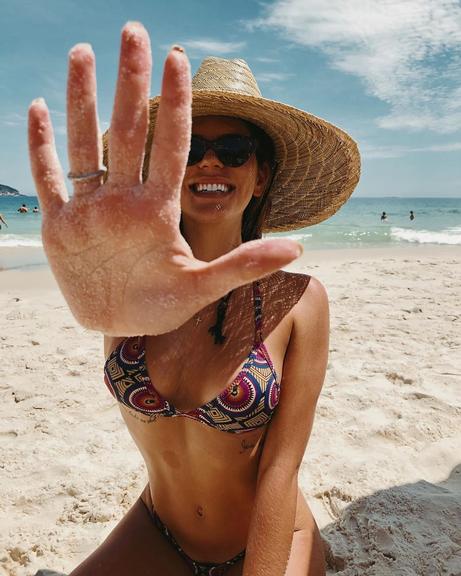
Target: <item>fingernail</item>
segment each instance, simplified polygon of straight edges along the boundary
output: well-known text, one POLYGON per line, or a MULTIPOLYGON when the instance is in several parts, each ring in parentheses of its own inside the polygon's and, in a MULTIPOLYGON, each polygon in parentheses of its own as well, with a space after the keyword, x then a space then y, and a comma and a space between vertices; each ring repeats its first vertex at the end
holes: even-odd
POLYGON ((141 22, 137 21, 129 21, 124 25, 123 30, 127 31, 131 33, 134 33, 138 31, 144 30, 144 27, 141 22))
POLYGON ((31 106, 33 105, 44 106, 46 105, 43 97, 38 97, 31 102, 31 106))
POLYGON ((181 46, 176 44, 174 45, 173 45, 171 49, 177 51, 181 53, 185 53, 185 49, 181 46))
POLYGON ((77 49, 92 50, 92 47, 90 43, 82 43, 84 42, 74 45, 71 49, 71 51, 75 51, 77 49))
POLYGON ((140 21, 139 21, 133 20, 135 21, 127 21, 124 27, 128 27, 126 26, 133 27, 144 28, 144 27, 140 21))
POLYGON ((302 245, 298 244, 297 247, 297 257, 300 257, 303 253, 303 249, 302 245))
POLYGON ((86 54, 94 55, 94 53, 91 44, 87 43, 79 43, 75 45, 69 50, 69 57, 70 59, 74 59, 75 57, 80 58, 85 57, 86 54))

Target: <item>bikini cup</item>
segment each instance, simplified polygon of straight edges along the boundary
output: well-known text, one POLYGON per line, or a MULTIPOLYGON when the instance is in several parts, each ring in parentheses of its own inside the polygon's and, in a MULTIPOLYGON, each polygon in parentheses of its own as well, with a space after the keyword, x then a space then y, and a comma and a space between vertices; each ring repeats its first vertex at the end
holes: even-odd
POLYGON ((187 417, 222 431, 237 433, 254 430, 268 423, 279 401, 280 387, 274 367, 267 350, 262 340, 262 302, 258 283, 253 283, 253 294, 255 313, 255 341, 248 357, 235 379, 215 398, 194 410, 186 412, 180 411, 159 394, 149 376, 145 359, 145 336, 128 338, 121 342, 108 358, 105 365, 105 382, 113 396, 120 402, 130 408, 149 416, 175 417, 180 416, 187 417))

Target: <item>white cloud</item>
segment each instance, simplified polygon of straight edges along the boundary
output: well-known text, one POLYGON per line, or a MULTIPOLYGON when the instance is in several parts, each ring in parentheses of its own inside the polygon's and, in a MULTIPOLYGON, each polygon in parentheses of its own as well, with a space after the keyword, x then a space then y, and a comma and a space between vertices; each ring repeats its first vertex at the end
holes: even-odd
MULTIPOLYGON (((28 118, 26 114, 15 112, 11 112, 0 116, 0 124, 8 126, 23 126, 27 125, 28 118)), ((53 117, 65 118, 65 113, 56 110, 48 109, 53 117)))
POLYGON ((245 42, 225 42, 209 38, 205 39, 195 40, 194 39, 186 40, 181 43, 188 51, 197 52, 207 55, 223 55, 237 53, 245 47, 245 42))
MULTIPOLYGON (((49 110, 53 126, 54 135, 67 136, 66 116, 66 112, 51 108, 49 110)), ((27 126, 27 122, 28 120, 27 115, 15 112, 11 112, 0 117, 0 125, 11 127, 23 127, 27 126)), ((101 131, 105 131, 109 126, 109 121, 102 121, 100 124, 101 131)))
POLYGON ((251 24, 255 26, 278 30, 291 41, 308 47, 321 49, 327 55, 333 67, 361 78, 370 94, 389 104, 389 114, 377 120, 381 127, 391 129, 432 130, 443 133, 455 132, 461 128, 461 5, 459 0, 335 0, 276 0, 273 4, 266 6, 264 16, 251 24))
POLYGON ((0 116, 0 124, 4 126, 10 127, 25 126, 27 122, 27 116, 14 112, 12 112, 7 114, 0 116))
POLYGON ((62 111, 55 109, 50 108, 49 111, 52 116, 57 118, 64 119, 66 118, 66 113, 62 111))
MULTIPOLYGON (((28 118, 26 114, 15 112, 11 112, 0 116, 0 125, 11 127, 22 127, 27 126, 28 118)), ((50 109, 50 111, 52 118, 58 118, 58 122, 61 123, 64 118, 65 120, 65 114, 62 112, 56 110, 50 109)))
POLYGON ((398 146, 377 146, 364 143, 360 145, 361 154, 363 158, 372 159, 398 158, 417 153, 441 153, 461 151, 461 142, 454 142, 450 143, 420 147, 398 146))
POLYGON ((277 82, 283 82, 293 77, 294 75, 290 73, 276 72, 262 72, 256 74, 256 78, 258 82, 264 83, 277 82))
POLYGON ((276 63, 280 61, 279 59, 267 57, 256 57, 255 60, 262 63, 276 63))

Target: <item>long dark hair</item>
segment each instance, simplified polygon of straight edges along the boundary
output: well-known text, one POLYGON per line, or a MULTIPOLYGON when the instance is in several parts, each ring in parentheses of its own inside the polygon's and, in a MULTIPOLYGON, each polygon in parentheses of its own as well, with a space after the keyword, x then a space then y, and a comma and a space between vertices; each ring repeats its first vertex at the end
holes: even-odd
POLYGON ((262 238, 262 228, 264 221, 270 212, 271 204, 269 197, 267 193, 270 187, 274 177, 276 168, 275 157, 275 148, 272 140, 262 128, 248 121, 243 120, 251 135, 257 142, 257 147, 255 153, 258 165, 261 166, 265 163, 269 164, 270 172, 270 176, 267 184, 266 189, 260 197, 252 197, 243 214, 242 219, 242 242, 262 238))
MULTIPOLYGON (((275 150, 273 142, 266 132, 251 122, 243 120, 251 135, 257 141, 257 147, 255 152, 258 168, 267 163, 270 169, 270 173, 266 188, 261 196, 257 197, 253 196, 244 211, 242 218, 241 234, 243 242, 258 239, 262 237, 262 229, 264 221, 270 212, 271 204, 268 192, 274 177, 276 168, 275 159, 275 150)), ((220 345, 224 343, 226 337, 222 332, 227 310, 228 304, 232 291, 222 298, 221 298, 218 304, 217 309, 216 323, 207 330, 214 338, 214 343, 220 345)))

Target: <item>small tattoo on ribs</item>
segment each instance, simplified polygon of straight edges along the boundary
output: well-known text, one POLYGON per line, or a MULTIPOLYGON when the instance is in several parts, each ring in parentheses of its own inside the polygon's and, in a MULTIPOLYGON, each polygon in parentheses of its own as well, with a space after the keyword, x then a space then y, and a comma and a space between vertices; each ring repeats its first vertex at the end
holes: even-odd
POLYGON ((240 452, 241 454, 245 452, 247 450, 251 449, 255 447, 256 443, 252 442, 249 442, 245 440, 242 440, 241 444, 241 448, 240 452))

